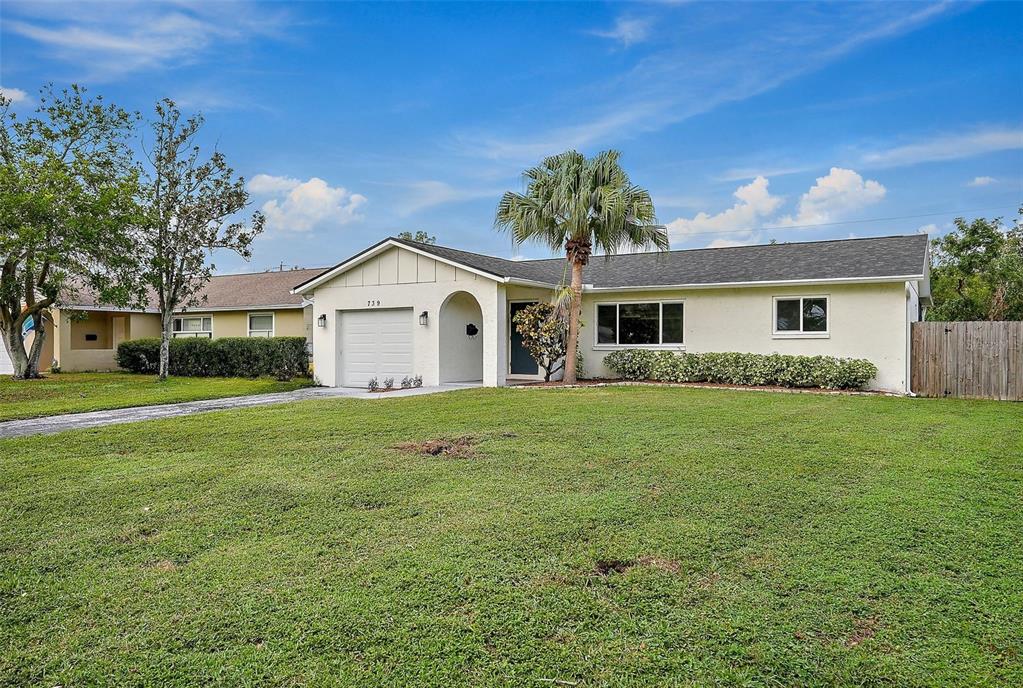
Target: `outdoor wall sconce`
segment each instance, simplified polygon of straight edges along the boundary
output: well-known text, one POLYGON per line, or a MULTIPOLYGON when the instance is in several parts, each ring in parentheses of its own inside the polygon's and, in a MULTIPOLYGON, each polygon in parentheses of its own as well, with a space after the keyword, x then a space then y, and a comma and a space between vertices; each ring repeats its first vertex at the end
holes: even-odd
POLYGON ((428 325, 428 311, 424 310, 419 316, 419 324, 423 326, 428 325))
POLYGON ((326 314, 321 314, 317 319, 317 325, 321 328, 325 328, 327 323, 327 318, 326 314))
POLYGON ((477 335, 479 331, 476 325, 472 323, 468 323, 466 326, 466 335, 471 338, 473 338, 477 335))

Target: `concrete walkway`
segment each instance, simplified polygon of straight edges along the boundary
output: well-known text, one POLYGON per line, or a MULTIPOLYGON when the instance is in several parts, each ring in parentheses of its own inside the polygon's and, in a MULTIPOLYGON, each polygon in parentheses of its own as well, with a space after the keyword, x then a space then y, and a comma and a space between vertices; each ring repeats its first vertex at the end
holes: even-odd
POLYGON ((401 389, 383 393, 370 393, 362 389, 320 387, 308 388, 292 391, 157 405, 58 415, 32 419, 0 422, 0 439, 42 434, 51 434, 64 431, 203 413, 212 411, 287 403, 303 400, 323 398, 384 399, 432 394, 481 386, 473 383, 447 383, 442 385, 409 389, 401 389))

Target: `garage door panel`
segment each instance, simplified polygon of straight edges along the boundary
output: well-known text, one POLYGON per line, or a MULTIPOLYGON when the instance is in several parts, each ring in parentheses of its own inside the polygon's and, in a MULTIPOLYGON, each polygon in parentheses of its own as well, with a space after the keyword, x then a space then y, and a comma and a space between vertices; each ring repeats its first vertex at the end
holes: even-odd
POLYGON ((405 376, 412 374, 413 309, 388 310, 366 310, 341 312, 341 342, 339 367, 342 385, 364 387, 374 376, 381 384, 387 377, 394 377, 396 382, 405 376))

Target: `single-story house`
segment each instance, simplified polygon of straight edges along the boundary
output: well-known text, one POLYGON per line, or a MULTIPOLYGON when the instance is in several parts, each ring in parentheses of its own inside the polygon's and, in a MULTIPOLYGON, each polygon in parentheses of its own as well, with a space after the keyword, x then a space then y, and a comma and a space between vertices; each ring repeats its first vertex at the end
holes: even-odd
MULTIPOLYGON (((312 278, 323 272, 323 268, 315 268, 213 276, 200 295, 201 305, 174 314, 172 337, 241 337, 304 336, 311 341, 312 307, 290 288, 299 280, 312 278)), ((64 371, 116 370, 115 354, 118 344, 124 340, 160 336, 161 327, 155 294, 144 308, 124 309, 101 303, 87 293, 82 293, 72 302, 51 311, 53 324, 49 324, 40 367, 47 370, 53 362, 64 371)), ((12 372, 5 348, 1 345, 0 374, 12 372)))
MULTIPOLYGON (((676 351, 777 353, 866 358, 879 368, 871 388, 908 393, 910 326, 930 302, 928 236, 915 235, 627 254, 592 258, 584 273, 580 345, 587 377, 611 376, 602 359, 609 352, 627 347, 676 351)), ((328 386, 365 386, 369 380, 421 375, 426 385, 474 380, 491 387, 541 376, 511 323, 515 312, 533 302, 550 299, 555 289, 569 278, 565 259, 517 261, 391 237, 296 285, 292 292, 313 302, 313 355, 317 381, 328 386)))

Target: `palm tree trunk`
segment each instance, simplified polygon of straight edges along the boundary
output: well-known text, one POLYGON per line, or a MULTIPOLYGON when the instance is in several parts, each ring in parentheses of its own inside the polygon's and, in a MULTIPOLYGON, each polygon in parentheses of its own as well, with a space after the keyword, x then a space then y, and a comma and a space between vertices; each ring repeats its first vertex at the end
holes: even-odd
POLYGON ((569 327, 566 351, 565 372, 563 380, 565 384, 575 384, 577 380, 577 372, 576 368, 581 309, 583 263, 576 261, 572 265, 571 292, 571 301, 569 317, 569 327))

